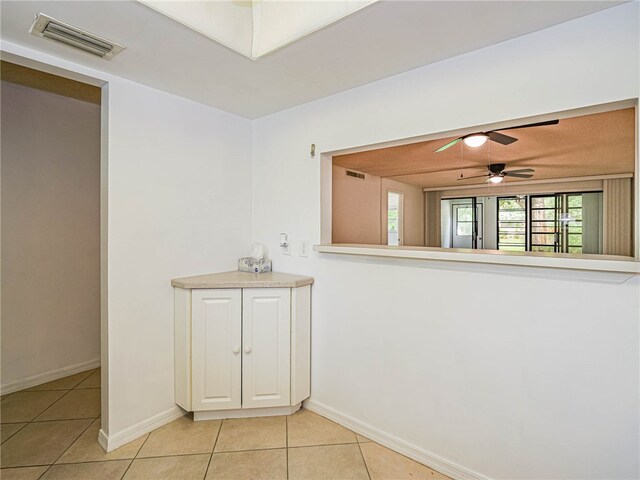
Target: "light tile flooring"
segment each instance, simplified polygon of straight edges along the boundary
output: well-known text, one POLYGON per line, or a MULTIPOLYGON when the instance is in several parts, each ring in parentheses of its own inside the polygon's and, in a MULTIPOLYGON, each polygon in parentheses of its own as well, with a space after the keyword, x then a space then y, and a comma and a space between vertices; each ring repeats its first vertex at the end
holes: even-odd
POLYGON ((445 476, 373 442, 331 421, 304 409, 291 416, 271 417, 194 422, 190 415, 178 419, 108 454, 96 443, 100 424, 100 369, 85 372, 4 396, 0 402, 1 429, 0 477, 4 480, 71 480, 75 479, 90 480, 122 479, 127 480, 219 480, 353 479, 372 480, 447 480, 445 476))

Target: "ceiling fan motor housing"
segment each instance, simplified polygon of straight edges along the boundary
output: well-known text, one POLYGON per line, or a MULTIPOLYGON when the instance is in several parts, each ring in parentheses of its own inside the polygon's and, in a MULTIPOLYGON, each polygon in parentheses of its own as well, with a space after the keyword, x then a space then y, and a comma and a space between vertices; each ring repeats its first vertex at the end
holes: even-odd
POLYGON ((489 165, 488 164, 488 168, 490 172, 494 175, 500 175, 505 168, 506 168, 506 164, 504 163, 497 163, 489 165))

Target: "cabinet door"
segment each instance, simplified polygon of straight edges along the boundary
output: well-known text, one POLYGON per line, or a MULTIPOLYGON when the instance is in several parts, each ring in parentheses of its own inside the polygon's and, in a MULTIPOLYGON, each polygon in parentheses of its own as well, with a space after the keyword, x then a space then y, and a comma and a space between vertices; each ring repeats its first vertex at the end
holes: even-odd
POLYGON ((205 410, 235 409, 241 407, 241 317, 242 297, 240 289, 194 289, 192 295, 192 407, 194 411, 205 410))
POLYGON ((290 288, 264 288, 262 289, 243 289, 243 371, 242 375, 243 391, 243 408, 286 406, 290 404, 290 288))

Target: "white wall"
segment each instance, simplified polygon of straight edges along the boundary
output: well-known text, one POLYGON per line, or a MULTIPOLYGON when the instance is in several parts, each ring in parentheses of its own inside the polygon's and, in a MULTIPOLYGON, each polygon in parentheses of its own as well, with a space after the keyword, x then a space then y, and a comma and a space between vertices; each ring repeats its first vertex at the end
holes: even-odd
POLYGON ((100 160, 100 106, 47 92, 2 82, 2 288, 3 310, 1 329, 2 346, 2 392, 10 392, 97 366, 100 360, 100 274, 99 270, 100 160))
POLYGON ((551 280, 526 269, 355 258, 318 253, 307 258, 281 256, 277 245, 279 232, 288 232, 294 242, 304 236, 320 241, 320 155, 309 159, 309 145, 313 143, 323 152, 631 98, 639 96, 638 2, 634 2, 469 54, 435 64, 257 120, 254 124, 254 187, 254 240, 267 243, 272 253, 274 270, 314 275, 313 294, 312 399, 459 465, 493 478, 637 478, 639 474, 639 357, 640 281, 637 277, 618 285, 576 281, 561 273, 551 280), (488 302, 499 291, 500 303, 488 302))
POLYGON ((173 369, 173 293, 170 280, 175 277, 237 269, 237 259, 251 252, 251 123, 246 119, 133 83, 113 80, 109 84, 109 248, 109 361, 110 417, 109 434, 113 435, 153 415, 174 408, 173 369))
POLYGON ((97 83, 107 82, 103 92, 103 132, 102 183, 102 247, 106 247, 102 257, 103 316, 102 321, 102 430, 112 439, 120 439, 129 432, 132 436, 150 420, 166 419, 177 411, 174 401, 173 370, 173 292, 169 281, 175 277, 237 269, 237 258, 251 252, 251 121, 238 116, 7 42, 2 43, 4 54, 47 71, 65 69, 70 76, 97 83))

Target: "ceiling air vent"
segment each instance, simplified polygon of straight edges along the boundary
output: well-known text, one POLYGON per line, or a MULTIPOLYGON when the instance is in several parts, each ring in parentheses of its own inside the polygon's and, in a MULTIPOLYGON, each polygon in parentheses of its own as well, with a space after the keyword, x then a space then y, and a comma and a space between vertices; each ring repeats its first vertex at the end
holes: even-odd
POLYGON ((30 30, 31 34, 55 41, 84 51, 108 60, 118 53, 122 51, 125 47, 116 43, 83 30, 52 18, 39 12, 30 30))
POLYGON ((365 179, 365 175, 361 173, 356 172, 347 170, 346 173, 347 176, 349 176, 361 179, 365 179))

